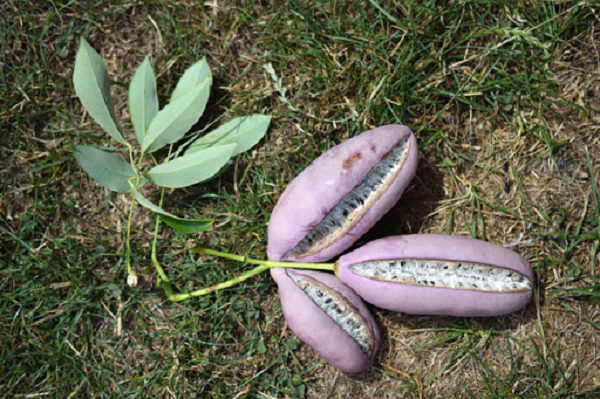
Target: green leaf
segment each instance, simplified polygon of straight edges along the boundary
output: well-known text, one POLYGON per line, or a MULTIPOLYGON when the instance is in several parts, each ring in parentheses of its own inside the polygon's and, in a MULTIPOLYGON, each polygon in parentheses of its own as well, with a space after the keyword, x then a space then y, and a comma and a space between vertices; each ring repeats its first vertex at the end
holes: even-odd
POLYGON ((99 54, 82 38, 76 57, 73 79, 75 91, 81 102, 84 107, 92 117, 108 134, 120 143, 126 144, 116 119, 115 113, 110 91, 110 84, 107 70, 99 54))
POLYGON ((150 169, 147 173, 148 179, 157 185, 163 187, 177 188, 189 186, 206 180, 214 176, 225 164, 231 156, 236 146, 235 144, 229 144, 227 145, 215 146, 198 152, 180 157, 166 164, 161 164, 150 169))
POLYGON ((232 155, 233 156, 246 151, 259 142, 265 135, 272 117, 260 114, 253 115, 236 118, 226 123, 204 136, 193 142, 186 152, 187 155, 212 146, 232 143, 236 143, 237 146, 232 155))
POLYGON ((212 83, 212 77, 210 68, 205 58, 196 63, 185 71, 181 78, 179 80, 171 96, 171 102, 179 98, 194 88, 198 85, 208 82, 208 90, 210 90, 212 83))
POLYGON ((158 206, 152 203, 144 197, 132 186, 131 189, 137 201, 143 206, 151 210, 158 215, 158 217, 171 227, 184 234, 193 234, 204 231, 210 227, 215 220, 209 219, 184 219, 166 211, 158 206))
POLYGON ((198 121, 204 110, 209 97, 209 84, 206 82, 188 92, 169 104, 156 114, 149 127, 143 140, 142 149, 145 152, 152 152, 157 150, 166 145, 177 141, 198 121))
POLYGON ((77 145, 74 148, 74 154, 83 169, 95 180, 102 185, 113 191, 125 193, 130 191, 129 179, 136 176, 132 165, 119 157, 109 153, 93 147, 77 145))
POLYGON ((163 221, 168 225, 177 231, 184 234, 195 234, 206 230, 211 227, 214 221, 213 219, 203 220, 199 219, 195 220, 183 219, 179 219, 173 218, 169 216, 163 215, 159 215, 159 218, 163 221))
POLYGON ((151 122, 157 113, 159 106, 157 94, 156 81, 154 73, 148 57, 146 57, 141 65, 138 67, 131 80, 129 88, 129 106, 131 119, 136 135, 139 144, 141 145, 151 122))

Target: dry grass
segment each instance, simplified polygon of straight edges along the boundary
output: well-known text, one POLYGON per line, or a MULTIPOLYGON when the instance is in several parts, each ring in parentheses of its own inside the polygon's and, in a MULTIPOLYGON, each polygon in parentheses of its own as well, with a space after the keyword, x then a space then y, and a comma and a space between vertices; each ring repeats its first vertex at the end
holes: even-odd
POLYGON ((600 383, 598 286, 600 209, 596 195, 600 173, 600 43, 598 8, 589 4, 512 1, 502 5, 452 2, 445 6, 384 1, 361 4, 338 2, 215 2, 50 2, 41 6, 12 0, 0 5, 3 56, 0 75, 0 163, 0 287, 0 391, 8 398, 39 394, 51 397, 332 397, 458 397, 593 397, 600 383), (153 216, 139 209, 134 220, 134 259, 147 284, 134 290, 125 286, 123 254, 127 196, 106 191, 83 173, 72 156, 72 144, 109 142, 85 113, 73 93, 71 78, 78 35, 84 35, 105 60, 112 80, 118 119, 128 121, 125 90, 135 67, 149 54, 155 66, 162 106, 185 67, 205 55, 213 68, 214 90, 203 123, 259 111, 275 116, 267 140, 242 157, 220 178, 201 186, 167 193, 166 208, 184 213, 196 211, 216 217, 215 229, 191 240, 165 228, 159 235, 161 261, 178 284, 199 287, 240 272, 245 265, 212 263, 210 258, 197 259, 185 251, 185 243, 197 240, 231 252, 266 253, 266 223, 279 196, 293 177, 325 149, 368 128, 389 123, 405 123, 417 133, 422 157, 416 179, 397 207, 356 245, 381 236, 412 233, 440 233, 472 236, 509 247, 529 259, 537 273, 536 300, 521 312, 492 319, 417 317, 373 309, 384 333, 384 343, 371 371, 349 376, 324 363, 286 327, 271 277, 261 276, 244 287, 179 304, 170 303, 152 284, 156 279, 149 258, 153 216), (283 94, 263 65, 271 63, 287 93, 283 94))

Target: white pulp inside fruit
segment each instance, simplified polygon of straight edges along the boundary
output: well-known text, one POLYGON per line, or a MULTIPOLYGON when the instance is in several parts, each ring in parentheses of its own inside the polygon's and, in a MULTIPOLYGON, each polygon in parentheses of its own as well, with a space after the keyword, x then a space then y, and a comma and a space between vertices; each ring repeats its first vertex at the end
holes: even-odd
POLYGON ((288 275, 296 285, 304 291, 311 300, 350 336, 357 344, 361 350, 370 360, 373 357, 375 341, 365 319, 355 307, 344 297, 336 291, 310 277, 294 273, 288 273, 288 275))
POLYGON ((342 200, 324 219, 293 248, 284 255, 282 259, 300 258, 316 254, 336 242, 343 236, 355 225, 383 194, 395 179, 402 168, 410 150, 410 142, 408 136, 401 139, 382 159, 342 200))
POLYGON ((349 270, 358 275, 375 279, 381 281, 435 287, 476 290, 495 292, 517 292, 529 290, 533 287, 530 279, 522 274, 513 270, 477 263, 456 261, 409 259, 401 259, 399 260, 381 260, 358 263, 348 267, 349 270))

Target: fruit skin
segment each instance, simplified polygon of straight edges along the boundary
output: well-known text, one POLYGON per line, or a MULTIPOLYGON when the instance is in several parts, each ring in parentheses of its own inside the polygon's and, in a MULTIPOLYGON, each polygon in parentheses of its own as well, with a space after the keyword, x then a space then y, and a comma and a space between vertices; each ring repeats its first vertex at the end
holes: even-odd
POLYGON ((429 234, 388 237, 371 242, 340 258, 336 265, 336 273, 340 280, 350 287, 366 301, 380 308, 412 314, 431 315, 465 316, 469 317, 482 316, 497 316, 516 311, 526 306, 532 298, 532 290, 516 293, 499 293, 436 287, 427 287, 378 281, 352 273, 347 267, 364 261, 409 258, 440 260, 450 260, 485 263, 490 265, 514 270, 526 276, 533 282, 533 272, 531 266, 523 257, 508 249, 491 243, 465 237, 429 234))
POLYGON ((374 319, 361 299, 348 287, 332 274, 313 271, 281 268, 273 268, 271 274, 279 288, 283 312, 289 328, 303 341, 314 349, 322 358, 335 367, 347 373, 356 373, 364 370, 372 365, 374 353, 370 360, 361 350, 356 342, 336 323, 309 298, 307 294, 292 281, 286 271, 311 277, 336 291, 343 296, 357 309, 366 321, 375 340, 375 354, 380 344, 380 331, 374 319))
POLYGON ((285 253, 296 245, 337 205, 402 138, 410 135, 410 151, 399 174, 388 189, 377 202, 345 236, 329 247, 314 255, 300 258, 285 260, 300 262, 320 262, 328 260, 338 255, 348 248, 365 233, 386 213, 394 206, 415 174, 418 162, 418 148, 415 136, 408 127, 400 125, 386 125, 363 133, 334 147, 317 158, 288 185, 274 209, 268 227, 268 257, 273 260, 280 260, 285 253))

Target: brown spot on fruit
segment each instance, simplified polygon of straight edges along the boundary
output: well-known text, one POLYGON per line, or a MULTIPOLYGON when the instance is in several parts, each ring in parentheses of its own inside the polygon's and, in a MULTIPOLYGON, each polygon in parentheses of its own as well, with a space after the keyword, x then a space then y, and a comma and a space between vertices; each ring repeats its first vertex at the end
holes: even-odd
POLYGON ((348 170, 346 171, 351 171, 354 166, 362 157, 362 156, 361 152, 357 152, 357 153, 351 156, 344 160, 342 165, 343 169, 348 170))

